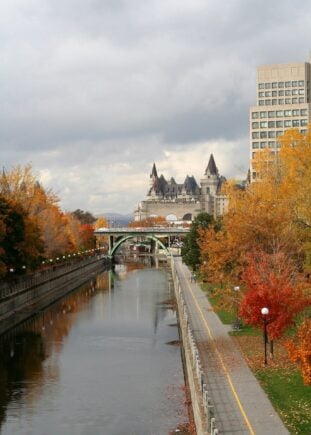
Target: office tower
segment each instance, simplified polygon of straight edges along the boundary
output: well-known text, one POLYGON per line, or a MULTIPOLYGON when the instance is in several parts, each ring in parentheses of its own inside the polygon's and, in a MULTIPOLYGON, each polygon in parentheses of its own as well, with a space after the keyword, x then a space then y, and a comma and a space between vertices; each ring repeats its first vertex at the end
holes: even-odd
MULTIPOLYGON (((297 128, 301 133, 305 133, 310 122, 310 62, 302 63, 276 64, 257 67, 256 100, 257 105, 250 108, 250 160, 254 159, 257 153, 265 149, 269 149, 272 154, 276 155, 280 147, 278 139, 287 129, 293 128, 297 128)), ((256 173, 251 166, 251 180, 256 180, 256 173)))

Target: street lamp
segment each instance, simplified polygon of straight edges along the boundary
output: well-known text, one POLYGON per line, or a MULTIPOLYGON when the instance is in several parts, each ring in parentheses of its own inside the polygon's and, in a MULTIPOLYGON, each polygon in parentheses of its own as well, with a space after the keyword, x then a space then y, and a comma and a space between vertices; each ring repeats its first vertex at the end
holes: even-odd
POLYGON ((239 329, 240 325, 238 314, 239 305, 238 302, 238 292, 240 291, 240 287, 239 286, 235 286, 234 288, 235 296, 236 312, 236 317, 235 326, 237 330, 239 329))
POLYGON ((263 315, 264 329, 264 361, 265 367, 267 364, 267 325, 268 321, 267 317, 269 313, 269 309, 267 307, 263 307, 261 310, 261 314, 263 315))

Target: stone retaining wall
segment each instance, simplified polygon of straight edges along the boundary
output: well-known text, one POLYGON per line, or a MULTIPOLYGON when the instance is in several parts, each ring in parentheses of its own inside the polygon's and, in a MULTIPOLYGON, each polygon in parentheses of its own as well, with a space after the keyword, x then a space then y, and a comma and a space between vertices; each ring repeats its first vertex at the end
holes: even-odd
POLYGON ((67 293, 73 290, 91 279, 93 274, 95 275, 106 268, 110 262, 104 257, 100 256, 68 270, 63 271, 60 275, 58 270, 54 275, 50 274, 44 282, 35 283, 26 288, 22 287, 20 290, 8 293, 0 299, 0 334, 13 327, 24 320, 62 297, 67 293))

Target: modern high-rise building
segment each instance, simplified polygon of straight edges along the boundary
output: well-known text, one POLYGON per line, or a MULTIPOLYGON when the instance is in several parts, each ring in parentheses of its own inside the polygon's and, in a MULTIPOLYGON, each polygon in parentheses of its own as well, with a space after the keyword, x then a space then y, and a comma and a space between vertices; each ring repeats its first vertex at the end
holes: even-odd
MULTIPOLYGON (((278 64, 259 66, 257 70, 256 97, 256 106, 250 107, 250 161, 252 162, 257 153, 265 149, 269 149, 273 154, 277 153, 280 147, 278 139, 287 129, 293 128, 297 128, 301 133, 305 133, 311 118, 310 91, 310 75, 311 67, 309 62, 300 63, 278 64)), ((251 166, 251 180, 256 180, 256 173, 251 166)))

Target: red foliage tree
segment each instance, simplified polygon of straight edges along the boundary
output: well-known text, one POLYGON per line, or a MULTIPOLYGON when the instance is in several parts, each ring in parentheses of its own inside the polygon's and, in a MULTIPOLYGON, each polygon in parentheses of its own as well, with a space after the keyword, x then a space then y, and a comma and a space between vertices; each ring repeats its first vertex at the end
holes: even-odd
POLYGON ((304 294, 304 286, 294 265, 286 256, 283 252, 278 252, 273 254, 269 254, 262 252, 258 252, 248 256, 248 265, 243 273, 242 278, 246 286, 246 291, 240 305, 239 314, 245 321, 248 324, 259 327, 263 329, 263 317, 261 313, 261 308, 266 307, 270 310, 267 318, 268 324, 267 329, 270 339, 275 339, 281 336, 287 327, 293 324, 295 316, 310 304, 310 298, 304 294))

